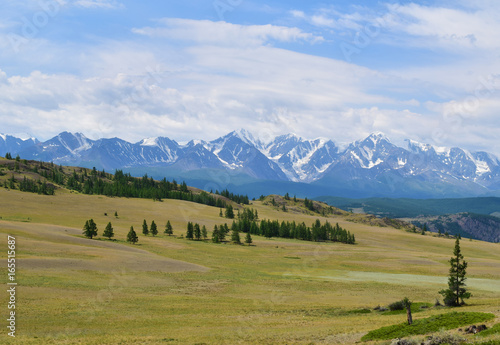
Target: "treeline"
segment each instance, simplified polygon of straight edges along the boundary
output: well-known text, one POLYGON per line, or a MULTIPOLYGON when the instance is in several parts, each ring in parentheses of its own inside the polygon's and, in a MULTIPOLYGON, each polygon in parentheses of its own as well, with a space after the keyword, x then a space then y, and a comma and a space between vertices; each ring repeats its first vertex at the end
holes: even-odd
MULTIPOLYGON (((327 221, 323 225, 318 219, 313 223, 311 227, 307 226, 304 222, 300 223, 285 221, 280 222, 277 220, 261 220, 258 224, 256 220, 251 220, 246 217, 243 217, 238 220, 233 221, 230 230, 262 236, 269 238, 274 237, 296 239, 309 241, 322 242, 330 241, 333 242, 339 242, 347 244, 355 244, 355 236, 347 230, 340 227, 338 223, 334 226, 327 221)), ((220 226, 217 228, 229 229, 226 224, 220 226)))
MULTIPOLYGON (((36 162, 29 170, 60 186, 86 194, 104 195, 114 197, 147 198, 155 200, 174 199, 188 201, 221 208, 225 208, 228 204, 222 198, 214 196, 204 191, 195 194, 191 192, 184 181, 179 184, 174 180, 170 182, 165 178, 157 182, 146 174, 141 178, 132 177, 129 173, 125 173, 121 170, 116 170, 114 175, 107 173, 103 170, 99 171, 94 167, 89 173, 87 169, 81 169, 79 174, 76 169, 69 176, 64 173, 63 167, 50 163, 36 162)), ((44 182, 32 180, 24 177, 23 181, 19 182, 19 189, 23 191, 50 195, 54 194, 55 187, 44 182)), ((217 194, 239 203, 249 204, 248 196, 230 193, 227 189, 217 194)), ((14 176, 9 181, 5 183, 5 187, 16 188, 14 176)), ((20 158, 16 156, 16 163, 19 163, 20 158)))

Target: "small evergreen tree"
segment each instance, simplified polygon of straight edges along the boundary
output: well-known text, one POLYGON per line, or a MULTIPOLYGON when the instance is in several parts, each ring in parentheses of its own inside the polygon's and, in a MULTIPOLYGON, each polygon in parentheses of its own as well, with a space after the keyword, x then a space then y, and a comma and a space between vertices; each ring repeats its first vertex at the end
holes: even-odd
POLYGON ((232 230, 231 239, 232 242, 236 244, 241 244, 241 242, 239 232, 237 229, 233 229, 235 230, 232 230))
POLYGON ((205 239, 206 241, 207 237, 207 230, 205 225, 203 225, 201 230, 201 234, 204 240, 205 239))
POLYGON ((145 219, 144 219, 142 227, 142 232, 144 235, 148 235, 149 233, 149 231, 147 223, 145 219))
POLYGON ((83 229, 83 233, 86 237, 91 239, 95 236, 97 236, 97 232, 98 230, 96 224, 93 220, 94 219, 91 219, 87 221, 86 222, 83 229))
POLYGON ((154 223, 154 219, 151 224, 150 231, 153 236, 156 236, 158 233, 157 226, 155 222, 154 223))
POLYGON ((113 228, 111 222, 109 222, 106 227, 103 233, 103 236, 109 238, 107 239, 111 239, 111 237, 114 237, 114 233, 113 228))
POLYGON ((192 222, 188 222, 187 227, 186 238, 192 240, 194 237, 194 226, 192 222))
POLYGON ((117 211, 115 211, 114 216, 117 217, 118 217, 118 215, 117 211))
POLYGON ((212 234, 212 241, 215 243, 219 243, 220 241, 219 233, 219 229, 217 225, 214 225, 214 228, 212 234))
POLYGON ((467 263, 461 253, 460 244, 460 236, 458 236, 456 240, 453 256, 449 261, 451 266, 449 271, 448 288, 438 292, 443 296, 446 306, 457 306, 465 304, 464 299, 467 299, 471 297, 471 293, 465 288, 466 273, 467 263))
POLYGON ((234 219, 234 211, 232 206, 231 205, 227 205, 226 208, 225 213, 225 217, 229 219, 234 219))
POLYGON ((249 244, 249 245, 253 242, 252 239, 250 232, 249 231, 246 235, 245 239, 245 243, 249 244))
POLYGON ((131 226, 129 231, 127 235, 127 242, 134 244, 138 242, 138 238, 136 232, 134 230, 133 226, 131 226))
POLYGON ((164 233, 169 235, 169 236, 173 234, 173 228, 169 220, 168 220, 166 224, 164 233))
POLYGON ((223 217, 223 212, 221 207, 219 214, 220 217, 223 217))
POLYGON ((201 231, 200 226, 197 222, 195 225, 194 223, 194 236, 198 242, 201 238, 201 231))

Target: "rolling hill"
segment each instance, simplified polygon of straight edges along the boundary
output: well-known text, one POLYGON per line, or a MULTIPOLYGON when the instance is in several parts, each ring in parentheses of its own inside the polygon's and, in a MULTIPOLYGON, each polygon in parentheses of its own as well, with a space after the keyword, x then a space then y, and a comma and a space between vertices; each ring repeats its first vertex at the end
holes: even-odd
MULTIPOLYGON (((429 235, 425 236, 375 223, 371 225, 365 221, 367 217, 338 211, 324 215, 307 210, 298 203, 285 213, 269 201, 281 202, 283 198, 272 196, 234 207, 258 210, 259 218, 312 223, 317 219, 336 223, 356 234, 356 245, 283 239, 254 236, 253 245, 214 244, 209 241, 190 241, 183 238, 188 221, 211 228, 228 220, 220 217, 218 207, 176 199, 131 198, 84 194, 78 191, 60 188, 52 196, 0 187, 0 233, 15 237, 18 288, 16 312, 18 325, 15 344, 192 344, 197 343, 216 344, 353 344, 371 330, 405 321, 404 315, 382 313, 371 309, 408 297, 414 301, 434 303, 440 289, 445 287, 454 240, 429 235), (92 217, 98 226, 98 236, 91 240, 82 236, 82 225, 92 217), (161 228, 157 237, 141 235, 139 230, 145 218, 149 224, 153 219, 161 228), (137 245, 128 244, 125 239, 131 225, 140 234, 137 245), (102 238, 102 231, 108 222, 112 223, 116 235, 112 241, 102 238), (174 228, 173 236, 163 235, 162 230, 168 219, 174 228)), ((488 312, 496 315, 497 321, 487 322, 488 326, 498 323, 500 298, 500 252, 497 244, 462 240, 462 251, 468 263, 468 286, 474 296, 460 311, 488 312)), ((448 309, 428 308, 415 313, 415 319, 446 313, 448 309)), ((483 340, 499 339, 494 333, 483 340)), ((8 182, 10 171, 1 179, 8 182)), ((1 303, 8 304, 4 293, 1 303)), ((6 266, 0 269, 6 277, 6 266)), ((6 250, 1 255, 5 260, 6 250)))

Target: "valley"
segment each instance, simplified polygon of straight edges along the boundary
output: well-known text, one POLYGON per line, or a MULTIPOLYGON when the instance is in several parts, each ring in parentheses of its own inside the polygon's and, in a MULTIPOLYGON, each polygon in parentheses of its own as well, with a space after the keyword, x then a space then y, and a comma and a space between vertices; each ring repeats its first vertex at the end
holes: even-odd
MULTIPOLYGON (((345 212, 323 216, 297 208, 286 213, 262 200, 251 201, 249 206, 234 204, 235 209, 247 207, 257 210, 260 218, 312 223, 317 219, 339 224, 356 235, 355 245, 253 236, 253 245, 216 244, 209 241, 191 241, 184 239, 188 221, 204 224, 208 229, 229 220, 219 217, 219 208, 180 200, 162 200, 111 197, 83 194, 65 189, 57 189, 55 195, 39 195, 1 187, 0 192, 0 233, 16 237, 18 261, 18 331, 15 344, 171 344, 353 344, 369 331, 385 326, 404 322, 404 315, 388 315, 372 310, 377 306, 387 305, 406 296, 414 301, 434 304, 439 290, 445 287, 454 240, 416 234, 404 230, 348 220, 352 216, 345 212), (144 219, 157 222, 160 232, 158 236, 143 236, 139 230, 144 219), (91 240, 82 236, 83 223, 93 217, 98 227, 98 236, 91 240), (107 222, 112 222, 115 234, 113 241, 102 238, 102 232, 107 222), (126 243, 126 234, 132 225, 140 237, 136 245, 126 243), (162 233, 167 219, 173 224, 173 237, 162 233)), ((468 304, 458 310, 493 313, 497 318, 488 322, 490 326, 500 321, 500 252, 497 244, 463 240, 462 249, 468 263, 468 285, 473 296, 468 304)), ((449 312, 448 308, 430 308, 414 314, 416 319, 449 312)))

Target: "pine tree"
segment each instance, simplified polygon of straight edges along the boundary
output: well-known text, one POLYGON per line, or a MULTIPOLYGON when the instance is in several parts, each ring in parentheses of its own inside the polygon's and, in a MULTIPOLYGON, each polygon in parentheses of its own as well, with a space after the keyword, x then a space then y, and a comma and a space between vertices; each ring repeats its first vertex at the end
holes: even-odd
POLYGON ((130 230, 127 235, 127 242, 134 244, 138 242, 138 238, 136 232, 135 233, 134 229, 132 225, 130 228, 130 230))
POLYGON ((214 243, 218 243, 220 242, 219 233, 219 229, 217 225, 214 225, 214 228, 212 234, 212 240, 214 243))
POLYGON ((142 232, 144 235, 148 235, 149 233, 149 231, 147 223, 145 219, 144 219, 142 227, 142 232))
POLYGON ((198 242, 201 238, 201 231, 200 226, 197 222, 195 225, 194 223, 194 236, 198 242))
POLYGON ((194 237, 194 226, 192 222, 188 222, 187 227, 186 238, 192 240, 194 237))
POLYGON ((205 225, 203 225, 201 230, 201 234, 204 240, 205 239, 206 241, 207 237, 207 230, 205 225))
POLYGON ((168 234, 169 236, 173 234, 173 229, 171 224, 169 220, 168 220, 166 224, 164 233, 168 234))
POLYGON ((91 239, 95 236, 97 236, 97 229, 98 231, 96 224, 93 220, 94 219, 91 219, 87 221, 86 222, 83 229, 83 233, 86 237, 91 239))
POLYGON ((151 224, 150 231, 153 236, 156 236, 158 233, 157 226, 155 222, 154 223, 154 219, 151 224))
POLYGON ((117 217, 118 217, 118 215, 117 211, 115 211, 114 216, 117 217))
POLYGON ((220 217, 223 217, 223 212, 221 207, 219 214, 220 217))
POLYGON ((229 204, 226 208, 225 213, 225 217, 229 219, 234 219, 234 211, 232 206, 230 205, 229 204))
POLYGON ((235 230, 232 230, 231 239, 232 242, 236 244, 241 244, 240 236, 239 235, 239 231, 237 229, 233 229, 235 230))
POLYGON ((453 255, 454 255, 450 260, 450 266, 448 284, 448 289, 438 291, 443 296, 445 304, 449 306, 457 306, 465 304, 463 299, 469 299, 472 295, 465 287, 466 273, 467 263, 461 253, 460 244, 460 236, 458 236, 456 240, 453 255))
POLYGON ((246 235, 245 239, 245 243, 249 244, 249 245, 253 242, 252 239, 250 232, 249 231, 246 235))
POLYGON ((103 236, 109 238, 107 239, 112 239, 110 238, 115 236, 114 235, 113 228, 111 222, 109 222, 106 227, 103 233, 103 236))

